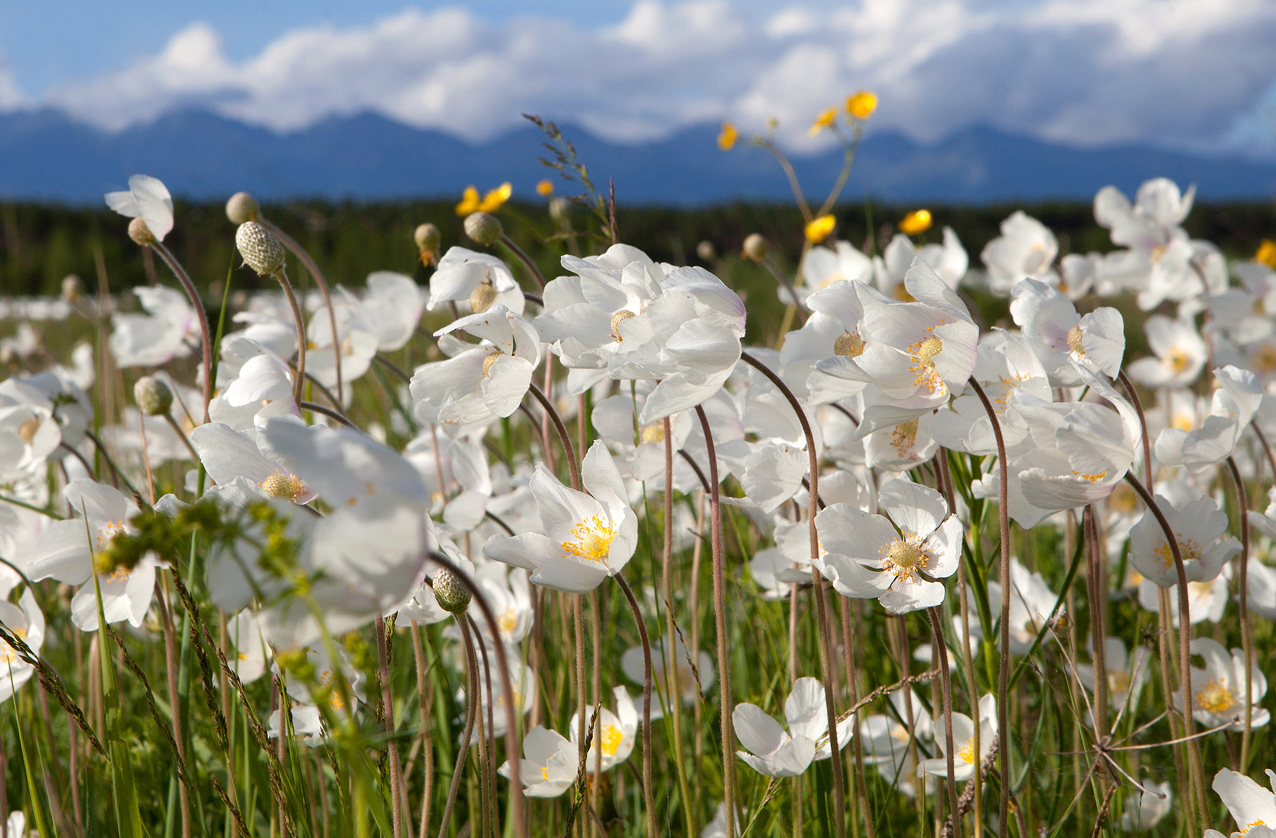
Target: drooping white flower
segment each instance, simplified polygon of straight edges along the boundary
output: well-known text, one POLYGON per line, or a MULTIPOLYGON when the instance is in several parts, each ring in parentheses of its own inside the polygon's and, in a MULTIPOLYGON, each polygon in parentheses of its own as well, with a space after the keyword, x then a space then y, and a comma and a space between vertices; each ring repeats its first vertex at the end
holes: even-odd
POLYGON ((444 254, 429 282, 429 294, 426 307, 429 311, 437 311, 447 303, 455 303, 473 313, 472 299, 479 286, 488 286, 494 294, 488 305, 501 305, 520 316, 524 312, 525 298, 508 266, 497 257, 454 245, 444 254))
POLYGON ((573 593, 593 591, 604 579, 620 572, 632 556, 637 544, 637 518, 627 502, 623 482, 610 454, 601 441, 595 441, 582 462, 582 483, 588 494, 565 487, 543 466, 539 464, 530 484, 545 532, 515 536, 493 535, 482 548, 486 557, 531 571, 533 583, 573 593))
POLYGON ((815 520, 824 552, 817 566, 838 592, 850 597, 877 598, 889 613, 901 614, 938 605, 944 598, 944 584, 928 580, 945 578, 956 572, 964 529, 955 515, 949 515, 946 503, 936 490, 899 478, 883 482, 879 494, 879 505, 890 516, 872 515, 847 504, 836 504, 821 511, 815 520))
POLYGON ((170 193, 162 181, 151 176, 138 174, 129 178, 129 190, 107 193, 105 199, 107 206, 121 215, 131 218, 142 218, 157 241, 162 241, 173 226, 173 203, 170 193))
MULTIPOLYGON (((733 711, 733 723, 737 738, 748 751, 737 751, 738 755, 761 774, 778 778, 799 776, 814 762, 831 757, 825 688, 817 678, 804 677, 797 680, 785 703, 785 717, 788 730, 784 730, 777 721, 757 706, 749 703, 738 704, 733 711)), ((849 741, 853 717, 838 723, 838 743, 841 748, 849 741)))

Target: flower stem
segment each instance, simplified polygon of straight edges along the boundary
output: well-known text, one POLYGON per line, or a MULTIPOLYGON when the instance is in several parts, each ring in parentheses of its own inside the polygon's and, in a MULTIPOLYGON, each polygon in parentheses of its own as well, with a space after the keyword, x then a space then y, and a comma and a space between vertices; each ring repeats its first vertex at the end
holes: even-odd
POLYGON ((403 801, 401 797, 402 771, 395 730, 394 707, 389 668, 389 655, 384 617, 378 615, 375 622, 375 628, 377 635, 378 677, 381 683, 383 711, 385 722, 391 791, 392 819, 392 838, 400 838, 403 834, 403 801))
POLYGON ((1234 457, 1228 456, 1227 464, 1236 488, 1242 547, 1239 557, 1239 587, 1238 596, 1241 626, 1241 634, 1245 669, 1244 673, 1245 707, 1239 770, 1244 773, 1248 762, 1252 733, 1253 700, 1252 685, 1253 652, 1248 603, 1248 562, 1250 550, 1250 532, 1248 520, 1248 504, 1242 479, 1234 457))
POLYGON ((648 830, 648 835, 654 838, 659 834, 657 824, 652 785, 651 706, 653 676, 652 669, 652 654, 648 635, 638 603, 629 584, 622 574, 616 574, 616 579, 629 604, 638 628, 644 659, 643 712, 642 730, 643 748, 642 783, 648 830))
POLYGON ((662 423, 665 453, 664 524, 662 558, 662 584, 665 601, 666 627, 666 639, 662 650, 666 673, 665 690, 672 714, 674 754, 688 838, 698 835, 684 760, 684 745, 682 733, 682 696, 677 649, 677 629, 674 612, 673 576, 672 569, 673 517, 673 455, 671 419, 665 416, 662 423))
MULTIPOLYGON (((304 318, 297 299, 285 272, 281 268, 274 276, 283 289, 292 310, 296 326, 298 345, 298 359, 296 376, 294 380, 294 401, 300 404, 303 399, 307 339, 304 318)), ((334 329, 332 337, 339 350, 339 339, 334 329)), ((340 389, 336 398, 341 399, 340 389)))
POLYGON ((467 713, 466 720, 454 763, 454 769, 437 838, 445 838, 452 812, 459 790, 470 741, 473 731, 480 701, 476 656, 474 651, 473 640, 467 622, 462 615, 456 615, 455 620, 461 631, 465 655, 467 674, 467 713))
POLYGON ((204 424, 209 422, 209 405, 212 395, 212 350, 211 333, 206 311, 195 287, 185 270, 167 248, 160 241, 154 241, 150 246, 158 253, 182 285, 196 313, 201 333, 204 410, 204 424))
MULTIPOLYGON (((927 609, 931 626, 933 655, 940 662, 941 678, 941 689, 945 727, 945 755, 947 776, 946 783, 948 791, 950 810, 950 822, 949 835, 961 836, 961 814, 955 776, 955 747, 953 731, 953 717, 951 683, 947 646, 943 636, 942 615, 939 607, 935 606, 927 609)), ((975 724, 976 728, 982 723, 976 712, 975 724)), ((975 752, 976 772, 979 768, 978 763, 979 759, 978 752, 975 752)))
POLYGON ((555 428, 565 452, 571 477, 572 488, 577 491, 581 491, 580 466, 570 436, 561 418, 552 403, 542 390, 534 382, 529 384, 529 389, 545 411, 555 428))
POLYGON ((1012 779, 1010 768, 1011 745, 1008 712, 1008 693, 1010 669, 1010 619, 1011 589, 1010 570, 1011 558, 1008 491, 1009 467, 1003 433, 992 403, 976 379, 972 376, 969 383, 984 407, 990 421, 997 447, 999 476, 999 516, 1000 546, 999 579, 1002 590, 999 627, 1000 657, 998 668, 998 697, 997 701, 999 764, 1000 770, 999 838, 1006 838, 1009 828, 1010 786, 1012 779))

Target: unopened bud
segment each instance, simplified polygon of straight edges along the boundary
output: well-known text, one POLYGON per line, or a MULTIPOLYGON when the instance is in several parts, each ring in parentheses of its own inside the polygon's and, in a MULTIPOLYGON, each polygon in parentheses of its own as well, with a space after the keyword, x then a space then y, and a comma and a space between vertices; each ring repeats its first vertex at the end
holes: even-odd
POLYGON ((562 223, 567 219, 571 205, 569 199, 562 197, 555 197, 550 200, 548 209, 551 217, 555 222, 562 223))
POLYGON ((260 276, 274 275, 283 267, 286 254, 283 245, 260 223, 249 221, 241 224, 236 233, 236 245, 245 263, 260 276))
POLYGON ((717 257, 717 253, 715 245, 711 241, 705 240, 697 244, 696 252, 698 257, 705 262, 713 262, 717 257))
POLYGON ((128 227, 128 235, 137 244, 143 246, 149 246, 155 243, 155 238, 144 220, 140 217, 132 219, 128 227))
POLYGON ((83 291, 83 283, 81 279, 78 275, 72 274, 67 276, 62 280, 61 291, 62 298, 69 302, 73 302, 81 298, 83 291))
POLYGON ((238 225, 250 221, 258 221, 260 210, 260 204, 251 194, 242 191, 234 194, 228 199, 225 209, 228 219, 233 223, 238 225))
POLYGON ((471 239, 480 244, 491 245, 500 241, 503 231, 499 221, 493 214, 482 212, 475 212, 466 217, 464 223, 464 231, 471 239))
POLYGON ((470 305, 474 313, 481 313, 487 310, 494 303, 497 298, 498 294, 490 282, 484 281, 475 287, 471 294, 469 299, 470 305))
POLYGON ((173 402, 173 394, 170 388, 161 380, 152 376, 144 376, 137 381, 134 387, 134 396, 136 405, 142 413, 151 416, 160 416, 168 414, 173 402))
POLYGON ((414 240, 421 252, 437 253, 441 245, 441 234, 437 226, 432 223, 424 223, 417 226, 414 232, 414 240))
POLYGON ((435 574, 432 581, 434 594, 437 602, 444 610, 455 615, 464 614, 471 601, 471 594, 469 590, 452 571, 445 569, 440 569, 435 574))
POLYGON ((760 262, 765 259, 768 253, 768 245, 765 237, 758 233, 748 235, 744 241, 742 249, 742 253, 744 257, 756 262, 760 262))

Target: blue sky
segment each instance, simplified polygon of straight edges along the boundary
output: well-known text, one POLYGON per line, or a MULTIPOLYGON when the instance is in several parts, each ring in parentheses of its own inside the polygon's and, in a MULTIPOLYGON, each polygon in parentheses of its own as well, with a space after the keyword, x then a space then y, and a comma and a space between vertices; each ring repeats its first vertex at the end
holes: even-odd
POLYGON ((623 3, 487 0, 458 4, 371 0, 228 0, 214 4, 133 0, 126 4, 57 0, 0 0, 0 111, 52 105, 110 131, 150 120, 173 108, 197 106, 284 132, 329 116, 372 110, 407 123, 475 138, 488 137, 518 125, 525 110, 580 123, 606 137, 640 142, 694 124, 730 119, 748 130, 779 118, 781 142, 799 149, 817 144, 804 130, 814 115, 862 87, 878 92, 882 103, 873 124, 929 141, 976 123, 1078 145, 1135 142, 1276 156, 1276 2, 1269 0, 773 0, 635 0, 623 3))

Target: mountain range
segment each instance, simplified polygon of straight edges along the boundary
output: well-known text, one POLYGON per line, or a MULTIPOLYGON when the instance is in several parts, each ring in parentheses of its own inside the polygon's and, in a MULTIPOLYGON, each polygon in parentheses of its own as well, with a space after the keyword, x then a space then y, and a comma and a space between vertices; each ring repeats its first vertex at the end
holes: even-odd
MULTIPOLYGON (((531 197, 537 180, 555 175, 537 158, 547 155, 542 132, 531 124, 478 144, 440 132, 412 127, 372 113, 330 118, 295 132, 278 133, 201 110, 177 111, 118 133, 107 133, 51 108, 0 115, 0 198, 80 204, 100 203, 104 192, 124 187, 130 174, 142 172, 162 178, 174 194, 193 200, 215 200, 244 189, 266 201, 312 197, 368 201, 457 195, 470 183, 483 190, 511 180, 516 197, 531 197)), ((1194 183, 1203 200, 1264 200, 1276 197, 1276 165, 1235 158, 1210 157, 1134 144, 1088 148, 1055 144, 982 126, 972 127, 934 143, 919 143, 899 133, 872 131, 871 123, 843 199, 872 198, 901 205, 925 202, 981 204, 1008 201, 1089 200, 1102 185, 1114 184, 1131 195, 1145 179, 1164 175, 1184 186, 1194 183)), ((742 142, 729 153, 716 147, 717 125, 699 125, 644 144, 624 144, 596 138, 580 127, 561 126, 598 185, 613 179, 618 202, 636 204, 703 205, 738 200, 792 200, 785 175, 767 152, 742 142)), ((840 150, 793 158, 794 168, 814 201, 834 182, 843 159, 840 150)))

